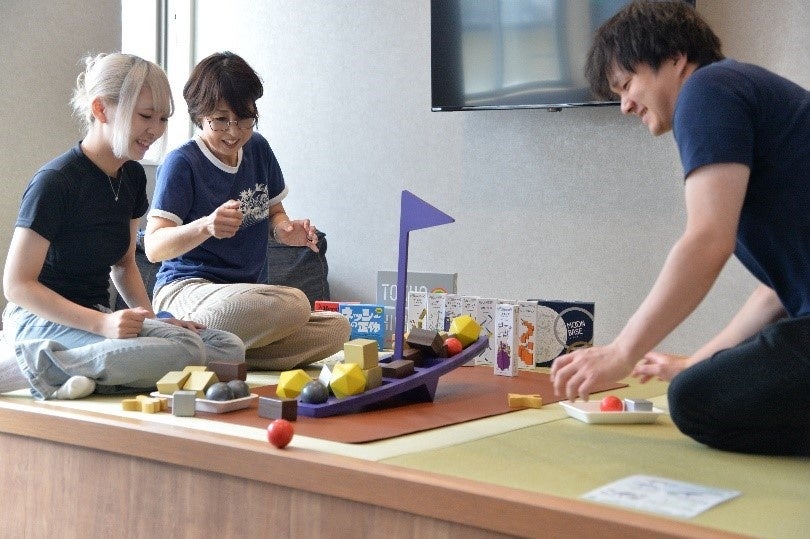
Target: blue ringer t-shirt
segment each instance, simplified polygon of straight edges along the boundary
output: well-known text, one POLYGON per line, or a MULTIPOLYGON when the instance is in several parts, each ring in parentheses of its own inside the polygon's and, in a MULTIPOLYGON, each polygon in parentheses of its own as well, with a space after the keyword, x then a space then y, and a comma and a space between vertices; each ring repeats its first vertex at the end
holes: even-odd
POLYGON ((166 283, 189 278, 201 278, 217 283, 257 283, 266 263, 269 232, 268 216, 270 207, 282 201, 287 196, 287 188, 279 165, 266 139, 254 131, 251 139, 241 148, 236 167, 227 166, 214 156, 198 136, 168 154, 164 162, 158 169, 152 208, 148 215, 169 219, 180 226, 211 214, 215 209, 230 199, 239 201, 245 217, 239 231, 231 238, 223 239, 210 238, 181 256, 164 261, 156 276, 155 292, 166 283))

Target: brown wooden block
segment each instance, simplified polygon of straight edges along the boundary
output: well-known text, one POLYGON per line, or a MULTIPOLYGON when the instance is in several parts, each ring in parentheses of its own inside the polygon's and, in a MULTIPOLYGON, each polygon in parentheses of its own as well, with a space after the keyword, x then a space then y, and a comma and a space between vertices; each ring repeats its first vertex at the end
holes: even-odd
POLYGON ((409 333, 406 341, 409 346, 420 350, 424 353, 433 357, 446 357, 447 355, 443 345, 444 341, 442 337, 437 331, 420 328, 412 328, 409 333))
POLYGON ((414 373, 414 365, 413 361, 402 359, 398 359, 385 363, 381 363, 382 373, 383 377, 394 378, 403 378, 414 373))
POLYGON ((402 351, 402 359, 411 361, 417 366, 421 365, 423 359, 423 355, 422 351, 414 348, 404 348, 402 351))
POLYGON ((232 380, 240 380, 245 381, 247 377, 247 363, 243 361, 237 362, 217 361, 219 362, 210 362, 207 368, 215 373, 220 382, 228 382, 232 380))

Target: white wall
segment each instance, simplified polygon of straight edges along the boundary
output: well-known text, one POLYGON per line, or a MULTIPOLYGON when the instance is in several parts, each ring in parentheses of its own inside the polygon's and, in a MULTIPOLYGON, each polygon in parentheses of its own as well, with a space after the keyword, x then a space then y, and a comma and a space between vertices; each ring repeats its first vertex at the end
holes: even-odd
MULTIPOLYGON (((408 189, 456 218, 456 223, 411 234, 410 270, 458 272, 460 292, 512 299, 535 297, 594 300, 597 304, 596 342, 609 342, 643 298, 683 224, 682 183, 676 150, 670 134, 654 140, 635 119, 621 117, 617 109, 430 113, 429 2, 392 0, 206 0, 198 2, 197 59, 217 50, 231 50, 244 56, 265 80, 265 97, 260 100, 260 131, 270 139, 292 191, 285 204, 292 217, 310 217, 328 236, 331 286, 336 299, 374 301, 377 269, 396 269, 400 190, 408 189)), ((29 128, 22 122, 0 133, 0 147, 8 188, 0 229, 0 249, 5 252, 21 190, 40 163, 77 140, 67 105, 77 59, 85 48, 101 50, 118 45, 114 2, 1 0, 0 39, 11 54, 10 74, 0 81, 3 109, 17 119, 31 113, 36 119, 29 128)), ((728 55, 761 63, 808 87, 810 80, 806 26, 810 9, 804 0, 783 0, 778 6, 753 0, 698 0, 699 8, 719 32, 728 55)), ((734 260, 696 314, 664 343, 671 351, 688 352, 722 326, 755 284, 734 260)))
POLYGON ((0 50, 3 54, 2 73, 0 80, 0 113, 3 117, 0 132, 0 170, 2 185, 0 200, 0 274, 4 263, 23 191, 29 180, 39 167, 76 144, 82 136, 80 125, 73 117, 69 103, 77 76, 84 66, 78 62, 88 53, 110 52, 120 48, 120 6, 117 1, 103 0, 0 0, 0 50))

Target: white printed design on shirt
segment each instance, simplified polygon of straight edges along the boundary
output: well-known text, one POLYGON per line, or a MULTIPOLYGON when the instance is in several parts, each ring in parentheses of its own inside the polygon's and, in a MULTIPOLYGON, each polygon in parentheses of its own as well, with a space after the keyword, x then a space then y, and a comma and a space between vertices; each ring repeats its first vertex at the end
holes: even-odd
POLYGON ((254 188, 243 190, 240 194, 240 208, 244 216, 242 224, 240 228, 246 228, 264 221, 268 218, 269 206, 269 198, 266 185, 257 183, 254 188))

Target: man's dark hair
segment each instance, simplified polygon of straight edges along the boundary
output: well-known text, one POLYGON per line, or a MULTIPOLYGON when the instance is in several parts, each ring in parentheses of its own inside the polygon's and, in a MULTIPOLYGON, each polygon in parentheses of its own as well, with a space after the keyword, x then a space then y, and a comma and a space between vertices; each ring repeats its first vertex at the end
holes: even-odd
POLYGON ((646 64, 656 71, 666 61, 675 57, 680 53, 684 53, 688 60, 702 66, 723 59, 720 40, 705 21, 700 17, 691 5, 683 1, 660 1, 640 0, 627 5, 598 29, 589 52, 585 68, 585 75, 594 94, 605 99, 612 99, 616 97, 609 87, 609 76, 614 66, 633 74, 638 64, 646 64))

